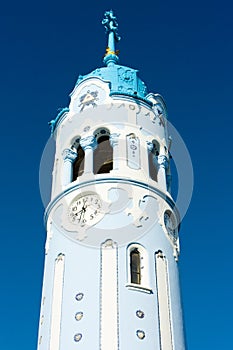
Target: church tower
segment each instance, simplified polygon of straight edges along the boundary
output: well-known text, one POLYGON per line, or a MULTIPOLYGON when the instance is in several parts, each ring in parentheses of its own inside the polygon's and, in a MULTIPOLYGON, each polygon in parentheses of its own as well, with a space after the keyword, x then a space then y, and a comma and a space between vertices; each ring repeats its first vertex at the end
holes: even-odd
POLYGON ((105 66, 79 78, 71 94, 69 107, 63 109, 51 123, 52 133, 56 143, 56 149, 52 179, 51 199, 45 213, 45 221, 47 232, 45 251, 45 263, 40 320, 38 342, 38 350, 95 350, 125 350, 134 349, 157 350, 185 350, 177 261, 179 253, 179 241, 178 237, 179 215, 171 194, 169 155, 170 142, 167 132, 167 115, 165 102, 160 94, 148 93, 144 82, 139 78, 137 70, 119 64, 118 52, 115 48, 116 43, 120 40, 116 18, 112 11, 106 11, 102 22, 108 37, 108 45, 104 59, 105 66))

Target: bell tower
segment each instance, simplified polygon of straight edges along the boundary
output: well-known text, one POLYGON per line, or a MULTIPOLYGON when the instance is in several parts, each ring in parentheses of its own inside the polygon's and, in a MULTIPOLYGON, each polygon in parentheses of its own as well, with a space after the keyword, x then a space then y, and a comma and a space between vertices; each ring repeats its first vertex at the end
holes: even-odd
POLYGON ((167 113, 165 103, 161 95, 147 92, 146 84, 138 77, 138 71, 119 64, 118 52, 115 47, 119 40, 117 20, 112 11, 106 11, 102 23, 106 30, 108 45, 104 59, 105 66, 97 69, 84 76, 80 76, 71 94, 69 107, 62 110, 50 124, 56 145, 52 182, 51 200, 45 212, 45 220, 47 235, 45 250, 45 263, 38 343, 38 350, 73 350, 77 349, 124 350, 132 349, 161 350, 185 350, 178 272, 179 239, 178 237, 179 215, 171 194, 171 183, 169 151, 170 143, 167 132, 167 113))

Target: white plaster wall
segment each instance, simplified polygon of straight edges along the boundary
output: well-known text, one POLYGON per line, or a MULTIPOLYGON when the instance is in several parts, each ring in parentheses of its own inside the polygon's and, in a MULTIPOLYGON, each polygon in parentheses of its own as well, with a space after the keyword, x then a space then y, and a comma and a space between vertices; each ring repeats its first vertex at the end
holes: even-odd
MULTIPOLYGON (((147 185, 163 190, 159 184, 149 178, 148 167, 147 142, 157 139, 163 152, 167 156, 165 147, 169 146, 166 131, 161 121, 145 103, 122 97, 109 97, 108 83, 102 82, 98 79, 90 79, 74 89, 71 98, 70 111, 58 126, 56 132, 56 165, 53 176, 54 180, 52 200, 59 196, 60 198, 52 203, 48 213, 48 237, 46 245, 46 254, 43 290, 41 313, 42 322, 39 332, 41 340, 37 350, 48 350, 51 325, 52 287, 55 260, 60 253, 65 255, 64 282, 62 301, 62 315, 60 341, 60 350, 75 349, 79 346, 74 340, 74 334, 82 333, 80 344, 83 350, 97 349, 100 343, 101 285, 101 263, 100 246, 107 239, 111 239, 118 244, 118 253, 117 266, 113 269, 118 271, 118 280, 113 279, 112 287, 119 285, 113 300, 119 311, 117 318, 113 317, 114 322, 118 321, 120 350, 136 349, 143 345, 143 349, 160 349, 158 306, 154 253, 161 249, 167 258, 170 290, 173 343, 175 350, 184 350, 182 320, 177 263, 174 257, 174 246, 165 231, 163 220, 164 211, 168 209, 172 210, 167 202, 160 198, 156 192, 148 189, 147 185), (118 168, 107 174, 94 175, 90 174, 84 175, 66 186, 63 185, 63 160, 62 153, 66 148, 70 148, 77 136, 84 138, 92 135, 98 127, 107 127, 111 133, 119 134, 118 153, 118 168), (74 197, 84 191, 93 191, 102 196, 105 206, 105 214, 97 224, 87 229, 87 238, 77 239, 77 232, 64 224, 68 207, 74 197), (148 282, 152 293, 128 288, 128 276, 127 247, 130 242, 143 244, 148 256, 148 282), (141 168, 137 170, 128 167, 126 156, 126 136, 133 132, 140 140, 140 160, 141 168), (97 89, 99 98, 94 104, 85 107, 81 112, 80 97, 92 88, 97 89), (120 209, 109 194, 110 189, 123 194, 123 205, 120 209), (140 309, 144 311, 145 316, 142 320, 136 317, 135 312, 140 309), (136 335, 137 330, 145 331, 145 338, 141 341, 136 335), (84 315, 80 321, 75 321, 75 313, 81 311, 84 315), (80 292, 84 293, 84 298, 80 301, 75 300, 75 295, 80 292), (104 183, 93 184, 92 181, 104 179, 104 183), (135 183, 144 183, 144 187, 135 183)), ((112 265, 117 262, 113 258, 112 265)), ((109 292, 106 285, 105 293, 109 292)), ((108 283, 105 278, 103 283, 108 283)))

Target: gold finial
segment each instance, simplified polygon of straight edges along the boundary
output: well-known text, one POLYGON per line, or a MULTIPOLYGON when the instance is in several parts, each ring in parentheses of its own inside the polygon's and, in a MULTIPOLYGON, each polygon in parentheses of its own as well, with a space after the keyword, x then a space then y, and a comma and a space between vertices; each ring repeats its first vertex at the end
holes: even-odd
POLYGON ((110 55, 110 54, 117 55, 118 56, 120 51, 118 50, 115 51, 111 50, 108 46, 106 49, 105 56, 110 55))

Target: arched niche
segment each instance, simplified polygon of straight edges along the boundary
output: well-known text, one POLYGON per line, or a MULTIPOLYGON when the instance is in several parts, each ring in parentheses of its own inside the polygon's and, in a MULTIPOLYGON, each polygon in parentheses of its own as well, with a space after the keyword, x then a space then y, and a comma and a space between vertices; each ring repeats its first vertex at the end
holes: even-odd
POLYGON ((93 158, 93 168, 94 174, 98 174, 109 173, 113 168, 113 150, 110 141, 110 132, 107 128, 103 127, 99 127, 95 132, 94 135, 96 139, 97 143, 97 147, 94 151, 93 158))

